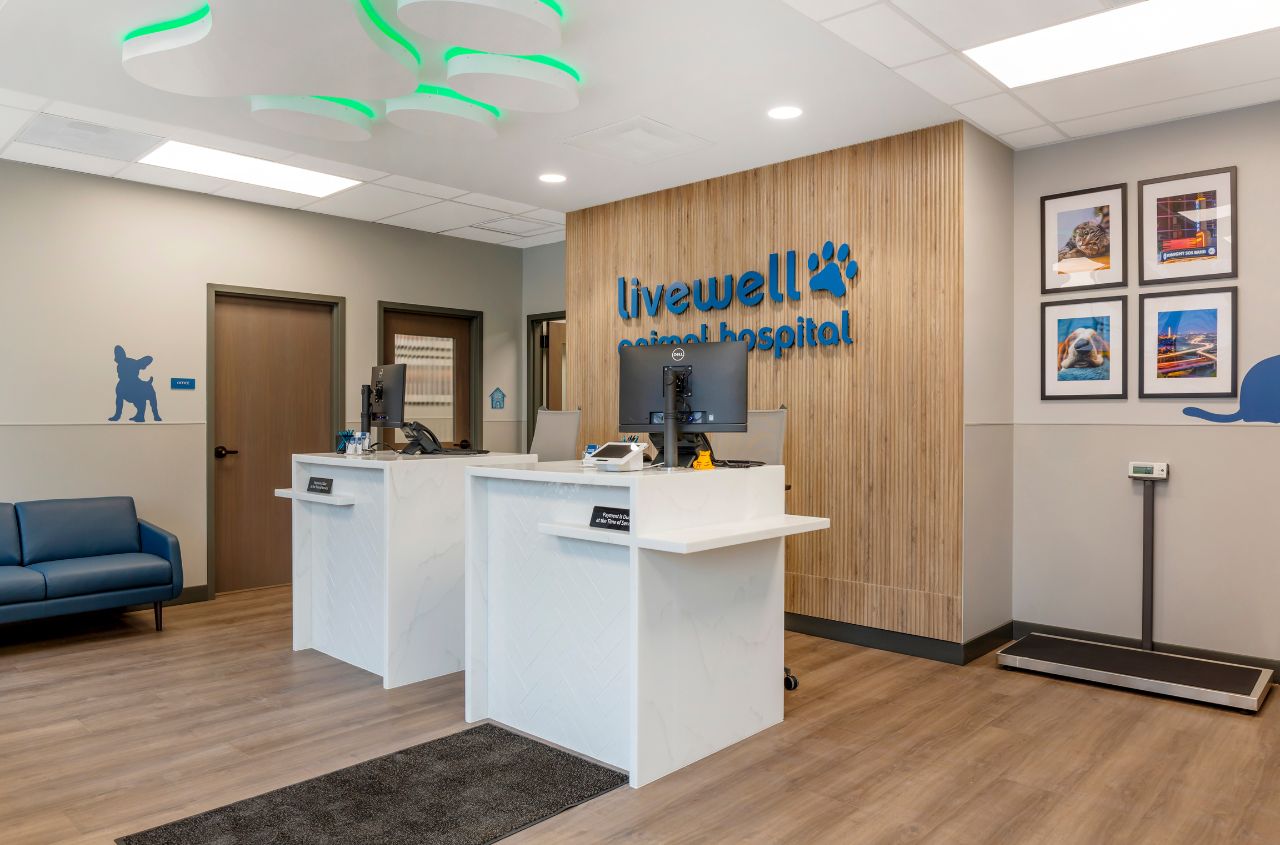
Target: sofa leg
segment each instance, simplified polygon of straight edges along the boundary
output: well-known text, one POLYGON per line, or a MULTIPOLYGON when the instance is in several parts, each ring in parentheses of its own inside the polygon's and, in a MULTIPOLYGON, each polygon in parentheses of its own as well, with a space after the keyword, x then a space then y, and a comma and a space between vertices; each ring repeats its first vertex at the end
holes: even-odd
POLYGON ((163 630, 163 601, 156 601, 154 604, 155 627, 158 632, 163 630))

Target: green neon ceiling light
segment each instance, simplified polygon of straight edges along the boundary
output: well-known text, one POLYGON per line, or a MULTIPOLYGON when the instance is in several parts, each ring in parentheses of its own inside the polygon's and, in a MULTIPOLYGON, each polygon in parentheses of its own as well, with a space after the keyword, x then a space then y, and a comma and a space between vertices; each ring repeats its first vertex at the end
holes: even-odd
POLYGON ((443 55, 446 62, 455 57, 464 55, 479 54, 505 56, 542 64, 555 68, 573 77, 576 81, 581 82, 581 75, 577 70, 563 61, 547 55, 523 55, 494 53, 461 47, 452 47, 443 55))
POLYGON ((564 11, 560 4, 554 0, 539 0, 545 5, 552 9, 559 17, 564 18, 564 11))
POLYGON ((198 22, 208 16, 211 12, 211 7, 207 3, 194 11, 179 17, 142 26, 127 33, 123 38, 125 42, 137 38, 156 33, 179 28, 198 22))
POLYGON ((407 51, 419 66, 422 62, 422 58, 420 53, 413 43, 397 30, 377 11, 372 0, 360 0, 360 6, 373 25, 387 37, 407 51))
POLYGON ((335 104, 354 110, 371 120, 377 120, 377 112, 370 106, 355 99, 327 96, 314 96, 311 98, 335 104))
POLYGON ((496 106, 464 95, 448 87, 423 84, 418 86, 416 90, 417 93, 435 95, 449 98, 477 106, 493 114, 496 119, 501 117, 500 111, 496 106))

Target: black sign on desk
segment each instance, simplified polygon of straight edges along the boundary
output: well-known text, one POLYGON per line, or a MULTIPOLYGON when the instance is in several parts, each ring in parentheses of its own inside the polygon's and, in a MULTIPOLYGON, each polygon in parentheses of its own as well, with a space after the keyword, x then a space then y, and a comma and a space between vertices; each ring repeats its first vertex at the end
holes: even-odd
POLYGON ((326 494, 331 494, 333 486, 333 478, 311 477, 308 483, 307 492, 311 493, 326 494))
POLYGON ((590 522, 590 527, 630 532, 630 512, 628 508, 610 508, 602 506, 594 506, 590 522))

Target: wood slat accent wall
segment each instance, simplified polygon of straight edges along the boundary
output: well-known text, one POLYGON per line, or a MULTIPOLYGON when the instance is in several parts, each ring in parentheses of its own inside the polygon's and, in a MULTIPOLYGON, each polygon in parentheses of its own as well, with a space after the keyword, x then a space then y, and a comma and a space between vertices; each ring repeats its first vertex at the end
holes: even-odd
POLYGON ((715 340, 722 320, 734 329, 791 323, 800 315, 839 323, 842 309, 849 309, 854 345, 791 349, 779 360, 764 351, 751 352, 750 391, 752 408, 790 408, 786 456, 789 477, 788 512, 831 517, 832 529, 789 539, 787 550, 787 609, 797 613, 952 641, 961 641, 962 391, 962 126, 957 122, 570 213, 566 249, 568 345, 567 407, 582 407, 586 440, 600 442, 617 437, 617 342, 624 338, 694 332, 706 321, 715 340), (768 255, 796 249, 801 300, 747 307, 735 301, 727 310, 623 319, 617 313, 617 278, 634 276, 647 286, 768 269, 768 255), (848 242, 861 268, 844 299, 808 290, 807 257, 829 239, 848 242))

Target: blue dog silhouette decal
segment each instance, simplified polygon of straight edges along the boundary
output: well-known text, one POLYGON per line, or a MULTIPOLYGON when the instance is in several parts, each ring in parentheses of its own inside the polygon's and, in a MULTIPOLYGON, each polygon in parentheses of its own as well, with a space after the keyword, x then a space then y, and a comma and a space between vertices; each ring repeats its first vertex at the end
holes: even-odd
POLYGON ((120 420, 125 402, 133 403, 136 413, 129 419, 134 422, 146 422, 145 413, 148 403, 151 409, 153 421, 160 422, 153 377, 143 381, 140 377, 141 371, 149 366, 154 360, 150 355, 136 360, 128 358, 123 347, 118 345, 113 349, 118 378, 115 393, 115 414, 108 420, 114 422, 120 420))
POLYGON ((845 281, 846 276, 851 282, 858 273, 858 262, 850 260, 850 249, 847 243, 842 243, 837 251, 832 241, 827 241, 822 248, 820 259, 818 252, 811 253, 808 260, 808 266, 812 275, 809 284, 811 291, 825 291, 838 298, 845 296, 847 289, 845 281), (843 270, 840 265, 848 261, 843 270), (826 262, 820 271, 819 265, 826 262))
POLYGON ((1194 407, 1187 407, 1182 410, 1185 415, 1217 423, 1229 423, 1238 421, 1280 423, 1280 355, 1262 360, 1253 366, 1245 376, 1241 384, 1239 409, 1233 414, 1218 414, 1194 407))

